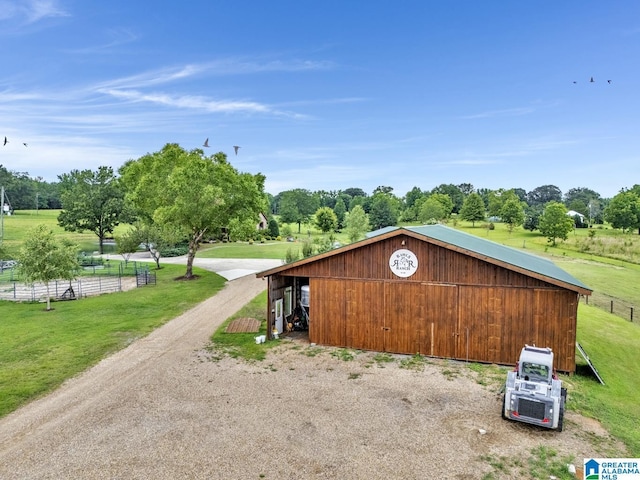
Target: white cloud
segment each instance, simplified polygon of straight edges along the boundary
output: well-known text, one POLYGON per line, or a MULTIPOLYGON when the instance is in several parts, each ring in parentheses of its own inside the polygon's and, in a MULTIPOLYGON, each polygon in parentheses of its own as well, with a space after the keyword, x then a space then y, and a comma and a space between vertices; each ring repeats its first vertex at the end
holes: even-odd
POLYGON ((505 117, 509 117, 527 115, 532 113, 536 111, 536 109, 532 107, 521 107, 517 108, 505 109, 498 110, 494 110, 482 112, 475 114, 465 115, 458 118, 465 119, 475 119, 486 118, 505 117))
POLYGON ((27 24, 32 24, 44 19, 54 17, 64 17, 69 16, 69 13, 59 6, 57 0, 17 0, 15 1, 0 1, 0 20, 20 20, 27 24))
POLYGON ((24 8, 28 23, 34 23, 45 18, 54 17, 64 17, 69 15, 65 10, 58 6, 57 2, 54 0, 28 0, 24 8))

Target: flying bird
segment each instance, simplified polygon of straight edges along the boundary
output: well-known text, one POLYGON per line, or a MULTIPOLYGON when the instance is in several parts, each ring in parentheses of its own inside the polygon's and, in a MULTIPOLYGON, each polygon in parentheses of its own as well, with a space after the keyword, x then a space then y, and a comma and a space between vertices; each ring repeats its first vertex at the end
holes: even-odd
POLYGON ((611 84, 612 80, 607 80, 608 84, 611 84))
POLYGON ((26 148, 28 145, 26 142, 23 142, 23 144, 26 148))
POLYGON ((204 147, 209 148, 209 138, 207 138, 204 143, 203 146, 204 147))
POLYGON ((233 146, 233 147, 235 151, 235 155, 237 155, 238 151, 241 147, 239 146, 233 146))
POLYGON ((593 77, 590 78, 590 83, 594 83, 595 82, 593 77))
POLYGON ((6 146, 7 143, 9 143, 7 138, 5 135, 4 139, 4 143, 3 146, 6 146))

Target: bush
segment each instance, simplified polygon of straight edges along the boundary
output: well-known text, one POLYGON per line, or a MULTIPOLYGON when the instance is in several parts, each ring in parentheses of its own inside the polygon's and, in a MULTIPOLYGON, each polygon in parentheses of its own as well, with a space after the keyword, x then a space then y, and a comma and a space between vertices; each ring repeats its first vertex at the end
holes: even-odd
POLYGON ((165 258, 170 257, 174 257, 188 254, 188 246, 184 245, 177 245, 179 246, 169 247, 160 250, 160 256, 165 258))
POLYGON ((102 265, 104 261, 102 257, 98 257, 88 256, 84 255, 79 256, 78 260, 81 267, 93 266, 102 265))
POLYGON ((285 263, 291 263, 297 261, 299 258, 299 254, 298 250, 294 251, 291 247, 287 249, 285 260, 285 263))
POLYGON ((302 248, 302 252, 304 259, 313 255, 313 245, 311 241, 307 239, 306 238, 303 242, 302 248))

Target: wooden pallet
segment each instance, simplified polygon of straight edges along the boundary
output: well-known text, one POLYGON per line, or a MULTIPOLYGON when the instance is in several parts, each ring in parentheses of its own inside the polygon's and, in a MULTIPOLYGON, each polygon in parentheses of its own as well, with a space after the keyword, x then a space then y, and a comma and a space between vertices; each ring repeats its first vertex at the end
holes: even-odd
POLYGON ((227 333, 251 333, 258 332, 261 324, 260 320, 254 318, 244 317, 233 320, 227 327, 225 331, 227 333))

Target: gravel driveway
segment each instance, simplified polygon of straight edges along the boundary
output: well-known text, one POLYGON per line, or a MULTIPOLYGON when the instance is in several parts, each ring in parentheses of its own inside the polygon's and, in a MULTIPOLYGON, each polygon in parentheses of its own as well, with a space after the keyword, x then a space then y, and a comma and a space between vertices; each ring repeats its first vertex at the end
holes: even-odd
MULTIPOLYGON (((503 457, 527 459, 534 447, 544 445, 557 450, 559 456, 573 455, 579 465, 583 457, 598 456, 613 445, 597 423, 569 413, 562 434, 501 420, 500 401, 494 389, 484 387, 464 364, 435 361, 418 370, 401 368, 399 360, 383 363, 371 352, 358 353, 350 362, 340 356, 341 350, 309 346, 304 340, 285 339, 263 362, 248 363, 213 354, 204 348, 216 327, 266 287, 266 282, 251 275, 231 280, 221 292, 65 384, 56 391, 0 420, 0 479, 334 479, 475 479, 495 470, 489 461, 503 457)), ((512 467, 501 478, 513 478, 516 471, 512 467)))

